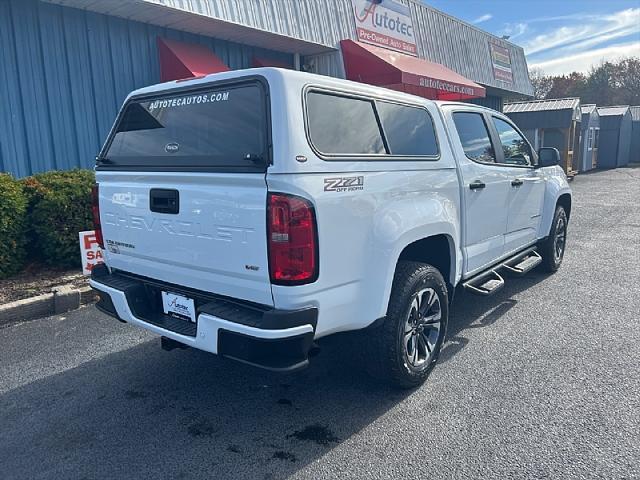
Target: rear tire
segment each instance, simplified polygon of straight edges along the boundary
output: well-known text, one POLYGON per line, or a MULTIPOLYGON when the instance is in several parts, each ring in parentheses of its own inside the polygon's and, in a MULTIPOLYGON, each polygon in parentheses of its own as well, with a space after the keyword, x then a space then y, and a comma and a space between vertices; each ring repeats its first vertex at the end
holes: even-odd
POLYGON ((436 363, 445 337, 448 320, 448 296, 446 283, 438 270, 429 264, 402 261, 398 264, 395 274, 386 317, 382 324, 368 332, 366 366, 369 373, 373 376, 384 380, 397 387, 404 388, 414 388, 426 380, 436 363))
POLYGON ((564 207, 558 204, 555 211, 549 236, 541 242, 539 250, 543 258, 542 267, 546 272, 552 273, 557 271, 561 266, 566 248, 568 219, 564 207))

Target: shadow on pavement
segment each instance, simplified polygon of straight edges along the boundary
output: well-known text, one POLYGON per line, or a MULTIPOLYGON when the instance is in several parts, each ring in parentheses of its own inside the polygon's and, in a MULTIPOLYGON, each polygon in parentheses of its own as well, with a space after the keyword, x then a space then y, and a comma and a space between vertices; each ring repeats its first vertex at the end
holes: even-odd
POLYGON ((488 297, 479 296, 468 293, 461 287, 456 290, 455 298, 451 309, 446 343, 440 355, 439 364, 443 364, 464 348, 470 342, 464 335, 464 331, 468 329, 487 327, 497 322, 510 310, 517 305, 517 301, 513 297, 517 294, 530 288, 548 278, 548 274, 543 273, 537 269, 522 277, 506 277, 503 289, 488 297))
MULTIPOLYGON (((368 378, 351 358, 358 343, 351 338, 338 337, 324 342, 323 349, 310 368, 297 374, 282 375, 261 371, 195 350, 164 352, 159 347, 159 341, 152 341, 85 363, 80 366, 15 389, 0 396, 0 456, 3 460, 3 478, 190 478, 285 478, 330 451, 334 446, 348 439, 391 410, 411 393, 391 390, 368 378)), ((445 362, 466 346, 465 329, 491 325, 516 304, 512 296, 547 277, 533 273, 526 277, 507 282, 503 290, 491 298, 478 297, 459 292, 453 306, 448 340, 440 361, 445 362)))

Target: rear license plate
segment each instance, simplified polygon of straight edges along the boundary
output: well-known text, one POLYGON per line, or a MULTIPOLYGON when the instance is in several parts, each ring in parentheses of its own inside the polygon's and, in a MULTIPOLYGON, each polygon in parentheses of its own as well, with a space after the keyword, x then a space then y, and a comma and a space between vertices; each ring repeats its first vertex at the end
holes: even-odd
POLYGON ((179 318, 195 323, 196 321, 196 313, 194 300, 178 294, 162 291, 163 311, 166 314, 179 318))

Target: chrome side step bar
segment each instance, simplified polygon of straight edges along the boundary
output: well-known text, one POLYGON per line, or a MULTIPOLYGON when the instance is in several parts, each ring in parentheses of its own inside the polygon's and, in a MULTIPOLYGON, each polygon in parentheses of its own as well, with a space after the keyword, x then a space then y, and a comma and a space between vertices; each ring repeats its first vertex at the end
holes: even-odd
POLYGON ((504 279, 497 271, 503 269, 509 273, 520 276, 526 274, 542 262, 542 257, 537 253, 535 246, 521 252, 463 282, 463 287, 471 293, 484 296, 492 295, 501 289, 505 283, 504 279))
POLYGON ((486 296, 493 294, 501 289, 505 283, 504 279, 493 269, 481 275, 473 278, 473 279, 463 283, 464 288, 475 294, 486 296))
POLYGON ((517 258, 510 262, 503 264, 503 268, 510 273, 517 275, 524 275, 530 271, 542 262, 542 258, 536 250, 529 252, 526 256, 517 258))

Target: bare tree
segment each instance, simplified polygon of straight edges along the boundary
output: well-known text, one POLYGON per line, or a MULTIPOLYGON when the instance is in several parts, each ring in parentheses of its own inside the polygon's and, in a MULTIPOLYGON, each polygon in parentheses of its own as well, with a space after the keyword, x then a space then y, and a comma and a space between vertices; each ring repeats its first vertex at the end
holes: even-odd
POLYGON ((529 71, 529 76, 534 89, 534 97, 537 99, 545 99, 546 97, 553 87, 553 77, 547 76, 544 73, 541 69, 534 68, 529 71))
POLYGON ((574 72, 564 75, 548 76, 538 69, 532 69, 529 73, 534 90, 535 99, 547 99, 569 97, 580 97, 583 104, 594 103, 600 106, 615 105, 640 105, 640 57, 629 57, 613 61, 603 61, 597 66, 592 67, 586 75, 579 72, 574 72))

